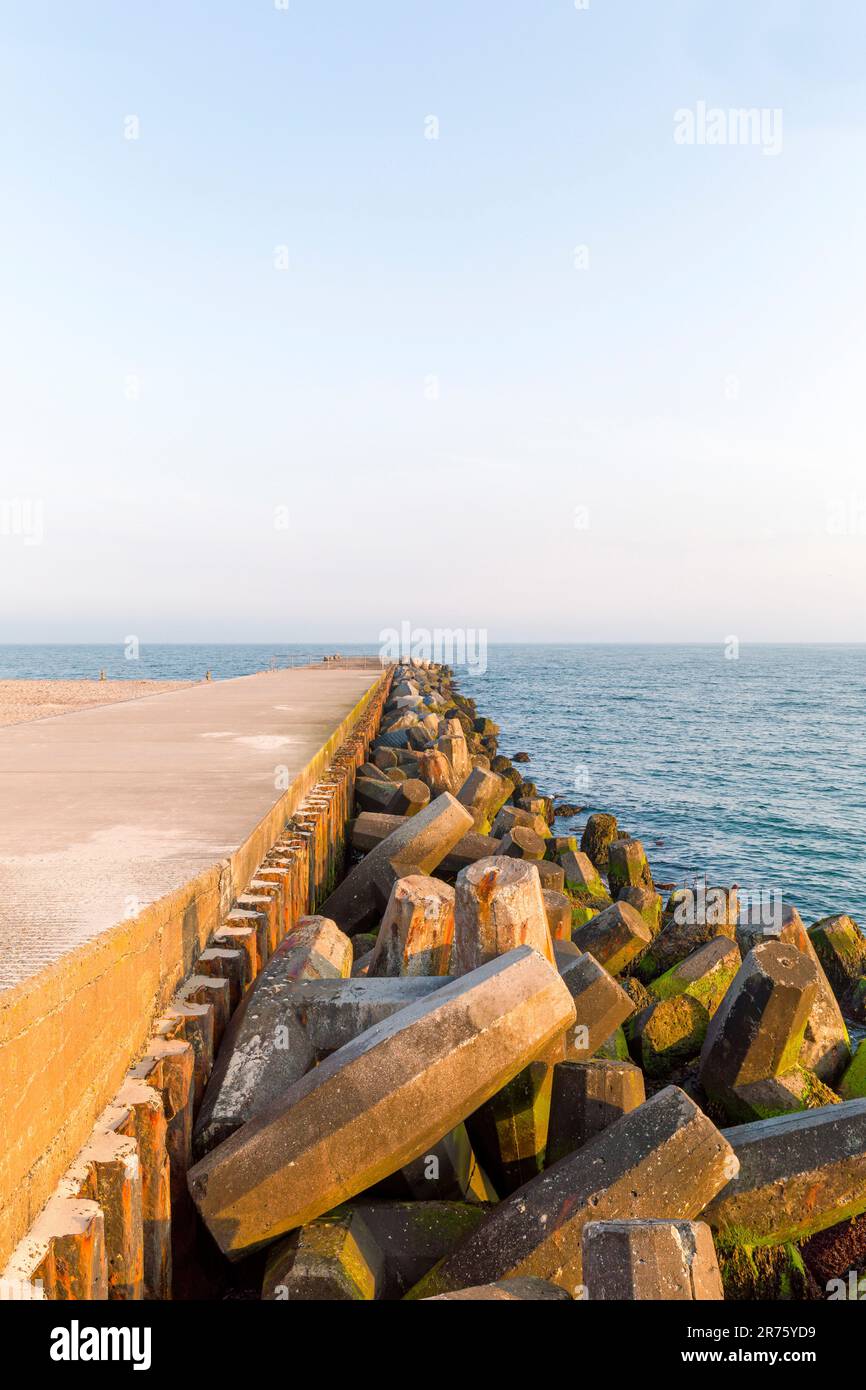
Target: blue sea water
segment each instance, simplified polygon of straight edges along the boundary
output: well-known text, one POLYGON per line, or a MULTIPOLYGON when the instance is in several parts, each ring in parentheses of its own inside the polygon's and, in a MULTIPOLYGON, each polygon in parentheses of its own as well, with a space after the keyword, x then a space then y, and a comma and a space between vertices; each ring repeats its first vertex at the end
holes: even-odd
MULTIPOLYGON (((502 726, 502 752, 527 751, 533 761, 522 770, 544 793, 585 808, 575 820, 557 822, 562 833, 581 827, 589 810, 613 811, 623 828, 644 841, 657 883, 691 883, 706 874, 711 885, 737 883, 749 890, 779 891, 799 908, 807 923, 831 912, 848 911, 866 927, 866 646, 742 645, 737 660, 726 659, 722 646, 494 645, 487 651, 487 669, 479 674, 457 670, 461 689, 502 726)), ((120 646, 0 646, 0 677, 94 678, 103 668, 110 678, 200 679, 208 668, 217 680, 339 651, 346 655, 376 653, 372 645, 143 645, 138 661, 128 661, 120 646)))

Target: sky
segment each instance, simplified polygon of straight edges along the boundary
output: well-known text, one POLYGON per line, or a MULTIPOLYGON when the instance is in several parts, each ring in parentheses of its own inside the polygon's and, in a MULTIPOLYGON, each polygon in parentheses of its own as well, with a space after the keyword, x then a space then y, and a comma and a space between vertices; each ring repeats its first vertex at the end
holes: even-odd
POLYGON ((0 641, 368 641, 401 624, 484 630, 493 641, 866 641, 866 461, 862 429, 865 353, 866 5, 852 0, 367 0, 41 0, 37 6, 0 0, 0 641), (754 125, 728 113, 755 109, 754 125))

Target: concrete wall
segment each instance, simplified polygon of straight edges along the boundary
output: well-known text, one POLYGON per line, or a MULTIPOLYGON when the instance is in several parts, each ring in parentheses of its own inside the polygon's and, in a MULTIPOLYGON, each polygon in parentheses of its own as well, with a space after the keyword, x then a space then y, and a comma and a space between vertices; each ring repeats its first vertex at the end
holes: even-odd
POLYGON ((149 1040, 155 1019, 164 1010, 258 865, 356 726, 380 709, 390 677, 387 672, 370 689, 234 854, 187 883, 182 889, 148 906, 134 919, 118 925, 0 996, 0 1270, 35 1220, 149 1040))

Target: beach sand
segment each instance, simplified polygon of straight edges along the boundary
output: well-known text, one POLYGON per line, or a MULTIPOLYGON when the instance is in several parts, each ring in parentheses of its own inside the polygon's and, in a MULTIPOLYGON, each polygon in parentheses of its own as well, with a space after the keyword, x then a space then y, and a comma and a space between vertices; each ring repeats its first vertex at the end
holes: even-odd
POLYGON ((195 682, 148 680, 21 680, 0 680, 0 726, 42 719, 83 709, 132 700, 185 688, 195 682))

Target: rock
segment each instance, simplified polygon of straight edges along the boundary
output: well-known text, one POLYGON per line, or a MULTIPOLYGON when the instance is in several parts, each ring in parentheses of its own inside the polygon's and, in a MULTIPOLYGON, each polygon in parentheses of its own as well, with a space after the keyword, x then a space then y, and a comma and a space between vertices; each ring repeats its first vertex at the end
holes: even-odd
POLYGON ((583 1061, 593 1056, 606 1041, 633 1011, 632 1001, 620 985, 592 955, 579 953, 558 962, 560 973, 574 1001, 576 1014, 575 1023, 566 1034, 565 1059, 572 1061, 583 1061))
POLYGON ((639 913, 649 928, 653 939, 659 934, 662 926, 662 900, 659 894, 650 889, 639 887, 625 887, 618 893, 618 899, 629 904, 639 913))
POLYGON ((652 939, 649 928, 634 908, 625 903, 616 902, 599 913, 573 933, 573 940, 580 950, 591 954, 612 974, 618 974, 643 950, 649 945, 652 939))
POLYGON ((473 727, 474 732, 486 737, 498 737, 500 732, 499 726, 492 720, 482 717, 478 717, 474 720, 473 727))
POLYGON ((499 853, 504 856, 529 860, 543 860, 546 842, 529 827, 516 825, 502 839, 499 853))
POLYGON ((560 1160, 491 1210, 485 1222, 410 1291, 409 1298, 418 1299, 509 1277, 537 1277, 551 1280, 575 1297, 582 1288, 581 1235, 589 1220, 640 1218, 694 1219, 738 1170, 730 1142, 680 1089, 670 1086, 605 1129, 576 1152, 560 1160))
POLYGON ((513 858, 496 857, 479 861, 460 872, 456 882, 453 974, 461 975, 519 945, 532 946, 553 965, 554 957, 538 873, 533 865, 513 858))
POLYGON ((615 897, 624 889, 630 887, 654 891, 653 882, 643 845, 640 841, 619 839, 611 842, 608 847, 608 877, 611 896, 615 897))
POLYGON ((740 950, 736 943, 725 937, 717 937, 706 943, 651 983, 649 987, 650 993, 660 1000, 686 992, 703 1005, 710 1017, 715 1013, 741 966, 740 950))
POLYGON ((860 1216, 830 1227, 803 1242, 802 1249, 803 1260, 820 1285, 826 1288, 831 1280, 843 1278, 852 1268, 866 1269, 866 1216, 860 1216))
POLYGON ((630 1035, 644 1071, 651 1078, 667 1077, 678 1066, 698 1056, 705 1038, 710 1017, 704 1006, 689 994, 682 993, 655 1003, 637 1015, 630 1027, 630 1035))
POLYGON ((477 769, 471 771, 457 792, 457 798, 473 817, 473 829, 481 835, 488 835, 493 820, 508 798, 511 793, 510 783, 491 772, 477 769))
POLYGON ((440 976, 448 974, 454 931, 454 890, 447 884, 433 877, 412 875, 397 880, 391 892, 368 971, 368 976, 440 976))
POLYGON ((529 754, 521 751, 512 755, 512 762, 524 764, 525 763, 529 763, 531 759, 529 754))
POLYGON ((851 991, 860 977, 866 973, 866 938, 852 918, 844 914, 840 914, 822 919, 809 929, 808 934, 823 969, 840 1003, 845 1003, 851 991))
POLYGON ((741 1125, 724 1131, 740 1163, 739 1174, 704 1208, 703 1215, 720 1240, 748 1246, 777 1245, 802 1239, 866 1211, 866 1100, 856 1100, 833 1106, 741 1125))
POLYGON ((584 1227, 582 1239, 584 1281, 589 1301, 608 1300, 703 1301, 724 1299, 722 1282, 710 1228, 704 1222, 649 1220, 591 1221, 584 1227))
POLYGON ((573 1301, 567 1292, 548 1281, 534 1278, 510 1278, 494 1283, 464 1288, 451 1293, 432 1296, 421 1301, 573 1301))
POLYGON ((351 1210, 357 1212, 381 1253, 384 1265, 381 1296, 387 1300, 399 1299, 440 1259, 447 1254, 485 1219, 485 1212, 480 1206, 458 1201, 372 1201, 362 1198, 353 1202, 351 1210))
POLYGON ((384 1285, 384 1259, 358 1211, 346 1211, 313 1221, 275 1245, 268 1255, 263 1282, 262 1298, 268 1300, 315 1301, 369 1301, 381 1296, 384 1285))
POLYGON ((572 918, 572 907, 570 899, 564 893, 551 891, 545 888, 542 891, 544 906, 551 938, 571 942, 572 918))
POLYGON ((376 919, 387 902, 393 883, 405 873, 414 872, 430 874, 472 826, 471 816, 450 794, 444 793, 416 815, 408 819, 370 851, 361 863, 351 870, 322 906, 322 913, 333 918, 347 932, 361 931, 376 919))
POLYGON ((643 1104, 646 1098, 643 1075, 638 1067, 628 1062, 594 1059, 584 1062, 561 1062, 554 1067, 546 1161, 549 1166, 580 1147, 623 1115, 643 1104))
MULTIPOLYGON (((563 802, 559 802, 554 805, 553 811, 554 819, 569 819, 573 818, 582 812, 583 807, 571 803, 563 802)), ((574 847, 578 846, 575 838, 574 847)))
POLYGON ((580 848, 591 860, 598 870, 606 870, 608 866, 609 845, 617 839, 618 830, 616 816, 604 813, 595 813, 589 816, 581 838, 580 848))
POLYGON ((445 979, 366 980, 297 980, 291 972, 291 960, 276 953, 242 1001, 229 1023, 194 1126, 194 1152, 199 1158, 276 1100, 322 1058, 399 1010, 428 997, 445 979))
POLYGON ((751 950, 709 1024, 700 1059, 700 1081, 707 1095, 725 1108, 732 1118, 751 1118, 749 1106, 738 1098, 738 1088, 788 1071, 796 1064, 818 983, 817 971, 812 962, 795 948, 768 941, 751 950))
POLYGON ((453 784, 455 788, 460 788, 471 774, 472 770, 470 757, 467 742, 462 730, 458 732, 452 732, 439 738, 436 745, 440 752, 445 754, 453 770, 453 784))
POLYGON ((440 988, 430 998, 401 1011, 333 1054, 190 1170, 188 1184, 201 1216, 223 1253, 235 1259, 332 1209, 419 1156, 467 1115, 480 1106, 556 1040, 574 1021, 574 1002, 558 974, 538 953, 524 946, 440 988))

